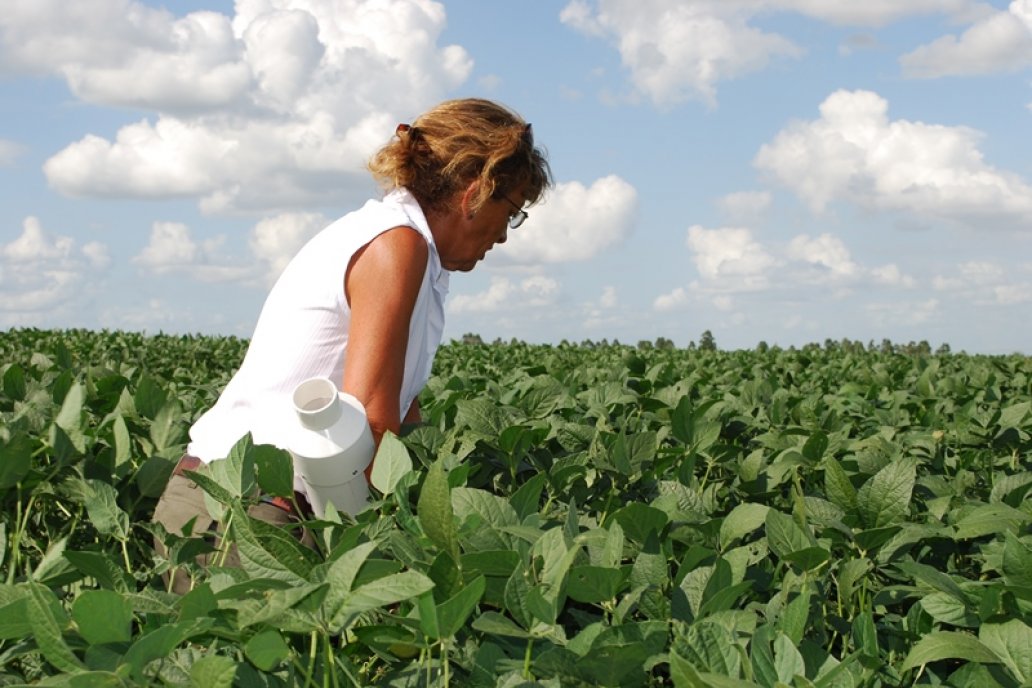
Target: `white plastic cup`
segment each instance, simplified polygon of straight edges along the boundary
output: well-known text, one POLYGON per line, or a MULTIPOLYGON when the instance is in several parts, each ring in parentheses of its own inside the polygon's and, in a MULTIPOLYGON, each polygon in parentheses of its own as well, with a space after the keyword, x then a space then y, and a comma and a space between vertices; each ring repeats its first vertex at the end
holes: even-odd
POLYGON ((369 497, 368 486, 364 472, 373 458, 375 447, 364 407, 354 396, 338 391, 333 381, 325 377, 315 377, 300 383, 294 390, 293 403, 298 422, 288 448, 293 458, 295 472, 302 480, 315 515, 321 518, 327 504, 332 503, 336 509, 354 515, 363 509, 369 497))

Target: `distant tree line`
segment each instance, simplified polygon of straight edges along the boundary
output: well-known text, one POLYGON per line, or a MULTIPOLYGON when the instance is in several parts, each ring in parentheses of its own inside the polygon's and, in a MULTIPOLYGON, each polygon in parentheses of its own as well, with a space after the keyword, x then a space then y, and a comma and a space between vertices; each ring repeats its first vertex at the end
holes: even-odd
MULTIPOLYGON (((884 337, 879 344, 872 339, 867 342, 845 338, 838 340, 826 338, 823 343, 809 343, 800 347, 790 346, 786 350, 818 351, 850 353, 878 352, 884 354, 919 355, 946 355, 951 353, 951 347, 945 342, 933 350, 928 340, 912 341, 905 343, 895 343, 884 337)), ((691 340, 685 348, 689 350, 712 351, 719 350, 716 340, 710 329, 705 329, 697 341, 691 340)), ((624 346, 616 338, 612 342, 604 338, 598 341, 587 339, 575 344, 563 338, 558 347, 578 347, 591 349, 624 346)), ((661 336, 653 340, 639 340, 635 347, 640 350, 673 350, 678 348, 671 339, 661 336)), ((475 333, 465 333, 458 342, 465 345, 485 345, 481 335, 475 333)), ((761 340, 755 347, 756 352, 780 351, 783 347, 771 346, 765 341, 761 340)), ((490 344, 494 346, 524 344, 514 337, 508 342, 504 342, 501 338, 497 338, 490 344)))

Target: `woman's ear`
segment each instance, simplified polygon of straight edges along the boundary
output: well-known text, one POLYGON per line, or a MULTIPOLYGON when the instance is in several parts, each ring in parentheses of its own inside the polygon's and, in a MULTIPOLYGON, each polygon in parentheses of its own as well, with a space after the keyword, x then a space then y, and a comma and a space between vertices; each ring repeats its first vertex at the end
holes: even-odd
POLYGON ((477 179, 470 183, 462 194, 461 199, 461 210, 463 215, 468 219, 472 219, 476 212, 476 197, 480 183, 477 179))

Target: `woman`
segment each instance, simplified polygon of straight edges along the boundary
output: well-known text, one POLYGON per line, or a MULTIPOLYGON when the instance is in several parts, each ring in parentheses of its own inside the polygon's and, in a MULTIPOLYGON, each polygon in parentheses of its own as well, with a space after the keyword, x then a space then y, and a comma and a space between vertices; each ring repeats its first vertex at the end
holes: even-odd
MULTIPOLYGON (((242 364, 217 401, 190 429, 191 441, 155 511, 155 520, 176 535, 193 518, 193 532, 202 532, 212 526, 200 489, 182 473, 226 456, 237 440, 250 431, 256 444, 285 445, 285 433, 292 419, 291 394, 298 383, 313 376, 328 376, 363 403, 376 444, 387 430, 398 434, 401 424, 420 421, 417 396, 427 381, 444 326, 444 304, 450 271, 469 271, 527 217, 522 206, 536 202, 552 181, 544 153, 534 146, 530 125, 502 105, 480 99, 444 101, 409 124, 398 125, 396 136, 373 157, 368 168, 388 194, 339 219, 310 240, 285 269, 268 296, 242 364)), ((275 523, 289 520, 282 504, 262 504, 252 513, 275 523)))

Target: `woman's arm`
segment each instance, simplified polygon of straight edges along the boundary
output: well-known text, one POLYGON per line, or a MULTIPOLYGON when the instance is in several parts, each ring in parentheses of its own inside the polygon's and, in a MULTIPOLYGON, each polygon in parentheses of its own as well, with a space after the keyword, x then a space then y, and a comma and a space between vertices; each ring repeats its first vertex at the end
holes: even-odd
POLYGON ((416 231, 407 227, 396 227, 377 236, 353 257, 345 276, 345 294, 351 307, 351 320, 345 357, 345 368, 342 389, 356 397, 365 407, 375 443, 379 445, 383 433, 389 430, 398 434, 401 423, 400 398, 411 317, 428 264, 428 249, 425 239, 416 231))

